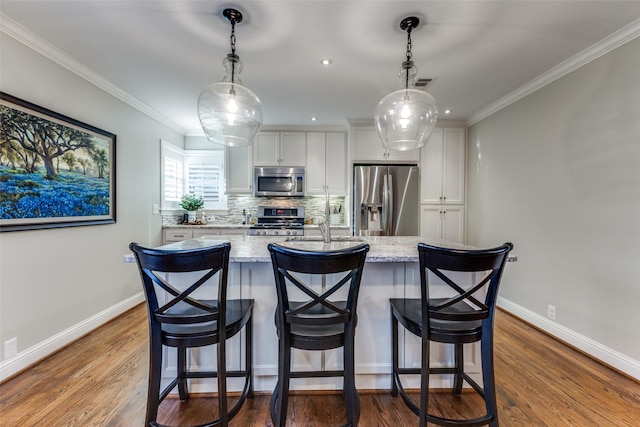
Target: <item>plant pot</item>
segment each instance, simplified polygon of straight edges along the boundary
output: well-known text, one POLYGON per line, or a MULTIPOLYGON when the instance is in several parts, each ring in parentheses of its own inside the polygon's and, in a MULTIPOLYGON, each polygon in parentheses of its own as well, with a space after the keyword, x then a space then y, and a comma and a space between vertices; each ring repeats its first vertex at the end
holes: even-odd
POLYGON ((197 219, 197 212, 195 211, 189 211, 188 214, 188 222, 191 223, 195 223, 197 219))

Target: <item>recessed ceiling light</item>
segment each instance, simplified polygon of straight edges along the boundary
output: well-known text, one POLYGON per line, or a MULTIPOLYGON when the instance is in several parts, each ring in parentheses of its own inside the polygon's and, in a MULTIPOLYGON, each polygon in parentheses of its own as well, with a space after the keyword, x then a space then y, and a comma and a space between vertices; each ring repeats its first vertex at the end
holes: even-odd
POLYGON ((312 117, 311 120, 313 121, 317 121, 317 117, 312 117))
POLYGON ((446 109, 445 111, 444 109, 444 114, 447 115, 451 114, 452 111, 450 109, 446 109))
POLYGON ((328 58, 325 58, 321 60, 320 63, 325 66, 328 66, 332 64, 332 60, 328 58))

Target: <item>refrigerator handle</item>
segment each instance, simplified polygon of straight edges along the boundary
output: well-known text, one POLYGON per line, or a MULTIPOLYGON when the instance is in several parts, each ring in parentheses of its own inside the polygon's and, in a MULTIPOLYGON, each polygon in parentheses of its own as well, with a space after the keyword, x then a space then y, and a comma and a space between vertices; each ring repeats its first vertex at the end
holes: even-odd
POLYGON ((382 201, 381 218, 381 225, 382 235, 388 235, 388 213, 389 197, 388 174, 384 174, 383 177, 382 201))
POLYGON ((395 235, 393 223, 394 220, 393 215, 394 209, 393 202, 394 204, 393 183, 393 174, 387 174, 387 181, 386 179, 387 189, 386 191, 387 195, 387 202, 386 206, 387 212, 387 216, 386 235, 395 235))

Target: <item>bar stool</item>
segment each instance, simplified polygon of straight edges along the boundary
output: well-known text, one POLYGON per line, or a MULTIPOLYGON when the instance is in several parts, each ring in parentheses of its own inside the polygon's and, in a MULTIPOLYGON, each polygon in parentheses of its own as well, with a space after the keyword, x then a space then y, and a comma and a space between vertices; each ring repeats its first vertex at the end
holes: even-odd
POLYGON ((369 245, 365 244, 338 250, 326 251, 311 251, 287 247, 275 244, 269 244, 275 279, 278 302, 275 319, 279 341, 278 372, 278 381, 271 398, 270 407, 272 422, 275 427, 284 426, 286 420, 290 379, 295 378, 328 377, 343 377, 343 390, 345 398, 347 418, 347 425, 357 426, 360 413, 360 400, 355 384, 354 359, 354 348, 355 332, 357 321, 356 310, 362 271, 369 245), (343 369, 337 370, 291 371, 291 348, 306 350, 326 350, 343 347, 343 369), (333 284, 326 283, 326 289, 318 291, 311 285, 314 277, 335 274, 341 278, 333 284), (339 300, 335 295, 342 287, 349 292, 346 300, 339 300), (289 299, 293 291, 297 295, 304 294, 305 301, 294 301, 289 299))
POLYGON ((483 250, 463 250, 442 248, 418 243, 419 250, 421 299, 390 299, 392 338, 392 395, 400 394, 406 404, 419 418, 419 426, 426 426, 427 422, 447 426, 476 426, 488 424, 497 427, 498 422, 493 365, 493 326, 496 300, 501 277, 508 253, 514 248, 510 242, 499 247, 483 250), (464 380, 485 400, 486 415, 477 418, 463 420, 443 418, 428 413, 429 378, 430 374, 453 374, 453 395, 461 395, 464 380), (421 368, 399 368, 398 323, 411 333, 421 338, 421 368), (481 341, 481 351, 483 388, 464 371, 463 345, 481 341), (454 367, 430 368, 429 363, 430 358, 429 345, 430 341, 454 345, 454 367), (420 397, 418 406, 411 400, 403 387, 400 376, 407 374, 420 374, 420 397), (449 286, 452 296, 445 298, 429 298, 428 275, 429 271, 449 286), (462 276, 476 280, 471 285, 461 282, 462 276), (469 274, 461 275, 455 272, 464 272, 469 274))
POLYGON ((131 243, 129 247, 135 255, 142 280, 145 293, 150 335, 150 353, 149 376, 145 426, 160 426, 156 422, 158 407, 161 401, 177 386, 180 399, 185 402, 189 397, 188 378, 217 378, 218 402, 218 418, 198 427, 215 426, 227 426, 229 421, 238 413, 246 398, 253 396, 252 368, 252 334, 251 319, 254 300, 250 299, 227 299, 227 283, 230 243, 224 243, 204 248, 173 251, 144 248, 136 243, 131 243), (189 371, 187 361, 187 348, 208 346, 217 344, 217 371, 189 371), (245 352, 244 369, 226 370, 226 342, 245 328, 245 352), (161 391, 163 345, 177 349, 176 377, 161 391), (228 410, 227 377, 245 377, 244 386, 240 396, 232 408, 228 410), (208 283, 217 293, 217 300, 201 299, 194 296, 218 272, 217 286, 208 283))

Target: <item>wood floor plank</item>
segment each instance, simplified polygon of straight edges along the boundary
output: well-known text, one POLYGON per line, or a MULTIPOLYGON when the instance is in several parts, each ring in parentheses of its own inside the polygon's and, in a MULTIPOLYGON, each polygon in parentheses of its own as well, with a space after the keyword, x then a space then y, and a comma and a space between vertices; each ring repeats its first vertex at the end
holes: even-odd
MULTIPOLYGON (((142 426, 146 401, 147 368, 148 358, 146 314, 143 306, 139 306, 68 346, 63 350, 0 385, 0 426, 97 426, 120 427, 142 426)), ((503 427, 517 426, 638 427, 640 418, 640 384, 591 359, 500 310, 496 317, 495 365, 500 423, 503 427)), ((289 427, 311 426, 316 427, 342 425, 346 418, 342 395, 325 393, 297 394, 291 396, 287 423, 289 427)), ((391 396, 386 392, 361 392, 362 405, 361 427, 400 427, 417 425, 417 418, 404 404, 401 398, 391 396)), ((171 397, 162 403, 159 414, 159 421, 181 426, 203 422, 216 416, 216 399, 211 397, 196 397, 185 403, 171 397)), ((436 414, 452 416, 476 416, 482 409, 482 401, 472 393, 466 393, 460 398, 447 393, 430 393, 430 408, 436 414)), ((271 427, 268 404, 270 397, 267 392, 247 401, 232 423, 234 427, 271 427)))

